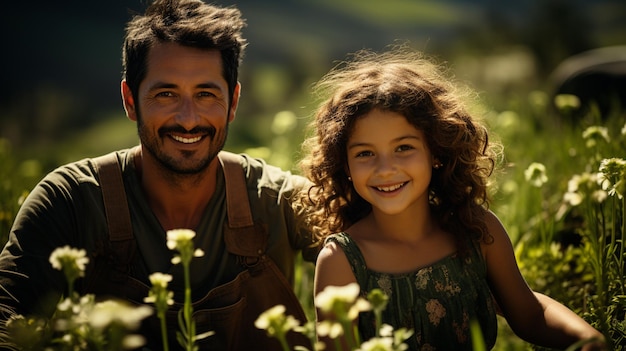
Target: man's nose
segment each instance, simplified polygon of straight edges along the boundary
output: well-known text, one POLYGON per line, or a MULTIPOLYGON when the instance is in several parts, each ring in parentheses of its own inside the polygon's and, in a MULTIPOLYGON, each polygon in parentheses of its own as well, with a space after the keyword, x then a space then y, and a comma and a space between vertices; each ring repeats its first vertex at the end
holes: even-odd
POLYGON ((192 129, 198 125, 199 118, 198 109, 194 102, 192 98, 183 98, 181 100, 178 112, 176 116, 176 122, 188 130, 192 129))

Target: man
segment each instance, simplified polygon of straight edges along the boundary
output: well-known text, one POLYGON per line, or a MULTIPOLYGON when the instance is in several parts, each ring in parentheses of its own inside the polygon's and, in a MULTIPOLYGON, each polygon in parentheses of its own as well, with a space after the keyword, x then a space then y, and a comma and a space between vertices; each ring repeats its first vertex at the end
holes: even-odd
MULTIPOLYGON (((123 51, 124 76, 120 86, 127 117, 137 123, 140 145, 136 148, 118 151, 108 156, 108 167, 103 158, 83 160, 63 166, 47 175, 34 189, 16 217, 8 242, 0 255, 0 304, 17 314, 50 316, 66 284, 60 272, 53 270, 48 260, 52 250, 66 245, 87 250, 90 261, 86 276, 76 283, 79 293, 94 293, 100 298, 113 297, 141 303, 148 294, 150 273, 161 272, 174 275, 169 288, 175 292, 176 305, 171 308, 170 340, 175 345, 176 311, 183 300, 184 284, 182 268, 171 263, 174 252, 166 247, 166 230, 187 228, 195 231, 194 245, 204 250, 204 256, 192 259, 191 282, 198 334, 212 330, 216 333, 199 346, 203 349, 276 349, 278 344, 252 325, 259 313, 279 303, 289 306, 287 312, 304 318, 290 285, 293 281, 295 255, 301 250, 307 260, 313 261, 317 253, 313 238, 289 203, 290 196, 308 184, 304 179, 243 155, 220 153, 225 143, 229 124, 235 117, 241 89, 238 79, 238 68, 246 43, 240 33, 245 24, 238 9, 216 7, 197 0, 157 0, 128 23, 123 51), (116 174, 121 175, 123 186, 102 190, 116 174), (251 212, 252 220, 245 221, 247 211, 251 212), (121 224, 126 216, 128 229, 121 224)), ((149 320, 142 328, 150 349, 162 349, 160 331, 149 320)))

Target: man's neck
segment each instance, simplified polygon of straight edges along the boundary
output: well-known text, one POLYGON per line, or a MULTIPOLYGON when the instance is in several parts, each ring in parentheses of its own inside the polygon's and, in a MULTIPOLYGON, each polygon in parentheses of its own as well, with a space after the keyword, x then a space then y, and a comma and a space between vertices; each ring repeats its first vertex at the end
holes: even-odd
POLYGON ((217 157, 212 161, 204 172, 192 175, 175 174, 162 168, 155 159, 150 159, 150 155, 135 154, 135 164, 140 178, 140 182, 148 203, 164 230, 177 229, 195 229, 199 224, 206 207, 215 191, 216 185, 217 173, 220 168, 217 157))

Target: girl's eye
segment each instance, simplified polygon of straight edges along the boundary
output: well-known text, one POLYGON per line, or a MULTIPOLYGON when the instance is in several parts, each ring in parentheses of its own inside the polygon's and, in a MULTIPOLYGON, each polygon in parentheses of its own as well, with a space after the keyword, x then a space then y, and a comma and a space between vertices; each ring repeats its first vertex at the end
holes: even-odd
POLYGON ((355 157, 359 158, 360 157, 365 157, 372 156, 373 154, 373 152, 369 151, 361 151, 357 153, 356 153, 355 157))
POLYGON ((410 145, 401 145, 396 149, 399 151, 406 151, 414 149, 414 147, 410 145))

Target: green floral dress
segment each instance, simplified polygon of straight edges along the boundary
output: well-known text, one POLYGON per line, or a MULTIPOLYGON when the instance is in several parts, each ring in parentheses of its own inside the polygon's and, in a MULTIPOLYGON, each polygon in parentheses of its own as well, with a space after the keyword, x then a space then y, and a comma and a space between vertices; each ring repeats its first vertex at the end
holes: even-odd
MULTIPOLYGON (((361 290, 361 295, 366 296, 371 289, 379 288, 389 296, 389 302, 383 314, 383 322, 397 329, 404 327, 413 330, 414 334, 406 342, 411 350, 431 351, 436 350, 444 351, 472 350, 472 343, 470 331, 470 321, 475 320, 479 322, 487 350, 494 346, 497 333, 497 322, 493 300, 486 279, 486 267, 478 245, 471 245, 470 254, 463 258, 455 253, 428 266, 407 274, 388 274, 369 270, 359 248, 347 233, 339 233, 330 236, 325 240, 336 242, 346 254, 361 290)), ((359 315, 359 329, 363 342, 375 336, 375 325, 373 313, 369 312, 359 315)))

